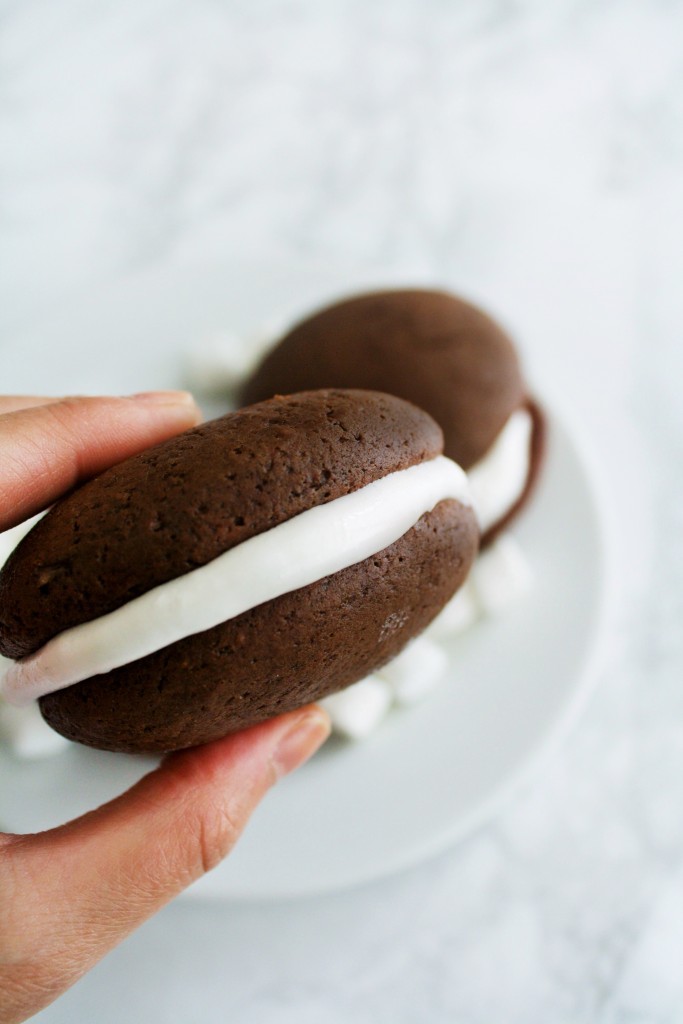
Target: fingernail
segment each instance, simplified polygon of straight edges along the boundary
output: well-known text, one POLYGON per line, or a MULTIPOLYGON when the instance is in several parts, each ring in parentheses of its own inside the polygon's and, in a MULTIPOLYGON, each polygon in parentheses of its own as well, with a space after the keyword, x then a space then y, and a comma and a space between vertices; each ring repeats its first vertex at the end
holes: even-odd
POLYGON ((172 390, 154 391, 138 393, 128 396, 134 400, 162 406, 183 406, 192 407, 196 405, 194 397, 189 392, 172 390))
POLYGON ((273 760, 278 778, 286 775, 305 762, 319 748, 329 735, 330 731, 330 722, 326 713, 322 709, 316 708, 308 711, 298 719, 280 740, 273 756, 273 760))

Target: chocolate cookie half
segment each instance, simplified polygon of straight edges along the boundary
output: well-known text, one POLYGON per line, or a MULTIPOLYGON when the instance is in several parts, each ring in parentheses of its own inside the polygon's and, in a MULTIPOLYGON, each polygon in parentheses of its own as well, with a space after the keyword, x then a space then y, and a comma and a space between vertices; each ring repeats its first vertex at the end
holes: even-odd
POLYGON ((480 309, 446 292, 414 289, 387 291, 357 296, 328 307, 295 325, 277 344, 242 388, 240 399, 246 404, 278 394, 319 387, 365 388, 383 391, 407 399, 430 413, 444 430, 444 452, 472 475, 472 487, 482 529, 482 543, 488 543, 527 502, 539 473, 544 445, 545 419, 537 403, 528 394, 514 345, 503 329, 480 309))
POLYGON ((395 655, 430 622, 463 581, 476 554, 478 532, 463 471, 442 455, 442 432, 427 414, 398 398, 364 391, 323 391, 270 400, 203 425, 113 467, 57 503, 18 546, 0 574, 0 653, 15 660, 4 682, 5 697, 19 703, 38 698, 44 718, 61 734, 91 746, 120 751, 169 751, 205 742, 330 694, 362 678, 395 655))

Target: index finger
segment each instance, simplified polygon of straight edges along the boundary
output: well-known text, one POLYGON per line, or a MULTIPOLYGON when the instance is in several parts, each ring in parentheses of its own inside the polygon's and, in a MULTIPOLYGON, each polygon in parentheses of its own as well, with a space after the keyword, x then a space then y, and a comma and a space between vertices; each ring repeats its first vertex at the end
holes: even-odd
POLYGON ((53 403, 60 400, 54 397, 34 396, 0 396, 0 415, 24 409, 53 403))
POLYGON ((78 483, 133 455, 197 424, 202 417, 191 396, 184 392, 160 392, 125 398, 74 398, 45 403, 0 415, 0 531, 8 529, 47 507, 78 483))

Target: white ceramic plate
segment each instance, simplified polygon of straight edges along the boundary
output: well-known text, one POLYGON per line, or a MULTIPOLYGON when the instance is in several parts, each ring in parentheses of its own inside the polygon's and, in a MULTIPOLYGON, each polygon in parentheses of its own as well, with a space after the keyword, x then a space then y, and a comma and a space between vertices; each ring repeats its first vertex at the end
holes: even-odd
MULTIPOLYGON (((482 821, 570 720, 587 691, 603 615, 606 585, 605 551, 600 511, 585 463, 570 432, 552 416, 547 466, 537 498, 515 530, 534 569, 535 589, 513 609, 479 624, 450 644, 452 680, 416 709, 395 712, 373 738, 353 746, 333 739, 309 765, 282 782, 258 810, 234 855, 190 891, 198 897, 277 898, 336 890, 374 879, 408 866, 446 847, 482 821)), ((103 392, 126 393, 182 383, 181 354, 193 338, 220 326, 248 332, 272 314, 313 304, 364 283, 361 275, 260 261, 171 270, 118 284, 76 308, 67 308, 25 336, 0 344, 5 393, 103 392)), ((21 832, 46 828, 84 812, 125 789, 151 764, 148 760, 74 748, 50 762, 20 763, 0 751, 0 828, 21 832)), ((379 282, 373 274, 364 284, 379 282)))

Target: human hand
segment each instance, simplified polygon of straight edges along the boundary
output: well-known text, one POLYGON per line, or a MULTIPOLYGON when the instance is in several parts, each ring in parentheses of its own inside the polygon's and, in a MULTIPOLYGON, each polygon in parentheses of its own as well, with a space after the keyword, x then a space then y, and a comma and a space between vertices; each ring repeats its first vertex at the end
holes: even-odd
MULTIPOLYGON (((37 835, 18 836, 0 833, 0 1022, 7 1024, 24 1021, 62 993, 128 934, 192 882, 221 861, 234 845, 256 805, 275 781, 304 762, 329 735, 329 721, 322 710, 312 705, 202 747, 173 754, 125 794, 79 819, 37 835)), ((190 397, 181 393, 163 393, 126 398, 80 398, 74 399, 0 398, 0 532, 42 510, 70 488, 114 463, 198 423, 199 413, 190 397)))

